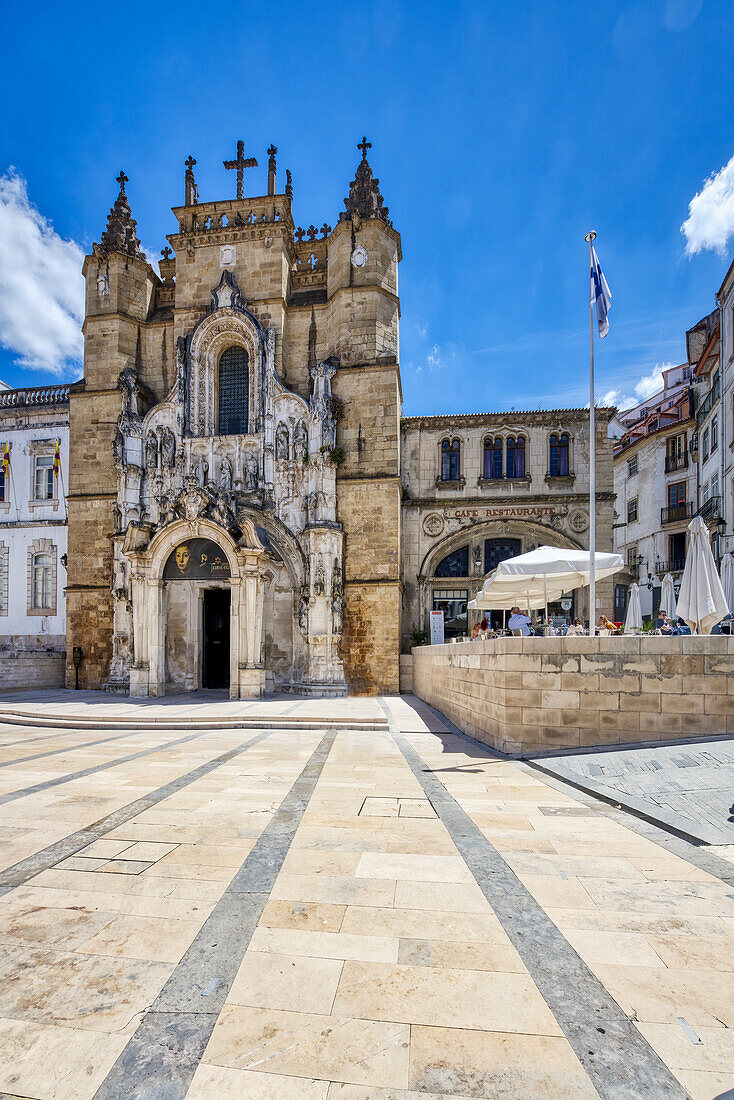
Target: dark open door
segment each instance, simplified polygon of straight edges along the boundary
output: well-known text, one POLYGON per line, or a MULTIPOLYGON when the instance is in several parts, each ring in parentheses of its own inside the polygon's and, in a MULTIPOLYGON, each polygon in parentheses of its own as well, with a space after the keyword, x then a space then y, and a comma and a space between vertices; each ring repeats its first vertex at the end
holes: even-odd
POLYGON ((204 591, 204 620, 203 669, 202 686, 206 688, 229 688, 230 650, 230 591, 226 589, 212 589, 204 591))

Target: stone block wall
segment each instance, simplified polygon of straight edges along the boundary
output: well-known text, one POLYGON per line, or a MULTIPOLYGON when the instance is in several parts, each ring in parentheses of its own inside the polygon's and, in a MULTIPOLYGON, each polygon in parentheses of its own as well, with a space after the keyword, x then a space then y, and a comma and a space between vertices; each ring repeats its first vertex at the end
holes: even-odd
POLYGON ((450 718, 462 731, 504 753, 521 754, 637 742, 732 734, 734 730, 734 638, 720 637, 624 637, 512 638, 413 648, 413 693, 450 718))
POLYGON ((0 650, 0 693, 28 690, 40 690, 64 687, 65 655, 64 650, 0 650))

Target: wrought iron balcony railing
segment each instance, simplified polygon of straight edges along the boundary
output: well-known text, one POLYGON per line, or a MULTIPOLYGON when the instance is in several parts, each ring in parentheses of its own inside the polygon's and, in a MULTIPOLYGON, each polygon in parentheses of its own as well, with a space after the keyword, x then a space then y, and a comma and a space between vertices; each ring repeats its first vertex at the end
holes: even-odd
POLYGON ((686 502, 661 508, 661 525, 679 522, 692 518, 693 514, 693 504, 689 502, 686 502))
POLYGON ((665 462, 665 472, 667 473, 682 469, 687 469, 689 462, 688 453, 687 451, 681 454, 671 455, 666 455, 665 462))
POLYGON ((702 517, 707 524, 714 522, 721 517, 721 499, 718 495, 710 498, 702 504, 697 513, 702 517))
POLYGON ((699 428, 720 398, 720 383, 718 379, 706 397, 701 403, 696 414, 699 428))
POLYGON ((685 565, 685 559, 683 558, 682 558, 664 562, 657 562, 655 568, 656 572, 659 576, 663 576, 667 573, 671 573, 683 572, 685 565))

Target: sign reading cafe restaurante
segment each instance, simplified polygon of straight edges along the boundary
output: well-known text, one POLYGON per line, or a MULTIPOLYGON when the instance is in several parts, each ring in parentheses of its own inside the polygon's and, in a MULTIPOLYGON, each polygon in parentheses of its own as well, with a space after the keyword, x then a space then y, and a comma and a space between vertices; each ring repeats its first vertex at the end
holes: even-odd
POLYGON ((171 553, 167 559, 163 574, 165 580, 184 579, 230 579, 230 569, 228 559, 219 546, 211 540, 203 538, 194 538, 178 545, 171 553))
POLYGON ((458 519, 491 518, 517 519, 530 518, 535 519, 555 515, 565 515, 568 509, 566 505, 541 505, 501 506, 492 507, 464 508, 448 509, 443 512, 445 516, 458 519))

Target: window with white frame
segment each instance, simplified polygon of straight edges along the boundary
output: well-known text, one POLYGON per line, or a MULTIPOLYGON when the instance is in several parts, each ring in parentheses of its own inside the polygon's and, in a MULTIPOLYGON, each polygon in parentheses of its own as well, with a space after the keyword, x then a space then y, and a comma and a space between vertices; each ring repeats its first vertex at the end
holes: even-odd
POLYGON ((718 474, 714 474, 711 479, 711 498, 717 498, 719 494, 719 479, 718 474))
POLYGON ((52 603, 53 557, 47 553, 38 553, 33 556, 32 567, 32 608, 38 610, 51 610, 52 603))
POLYGON ((702 441, 703 461, 705 462, 709 456, 710 450, 710 435, 709 426, 703 431, 702 441))
POLYGON ((54 455, 36 455, 34 459, 34 500, 38 501, 51 500, 54 496, 53 473, 54 455))
POLYGON ((636 521, 638 517, 638 502, 637 498, 633 498, 628 502, 627 509, 627 522, 631 523, 636 521))
POLYGON ((708 502, 710 495, 710 484, 707 480, 703 487, 702 494, 702 500, 704 504, 708 502))
POLYGON ((712 419, 710 427, 710 450, 712 454, 717 449, 718 443, 718 415, 714 415, 712 419))
POLYGON ((638 474, 638 460, 636 456, 628 460, 628 477, 632 477, 638 474))
POLYGON ((35 539, 28 549, 27 614, 34 616, 56 615, 57 589, 57 548, 50 539, 35 539))

